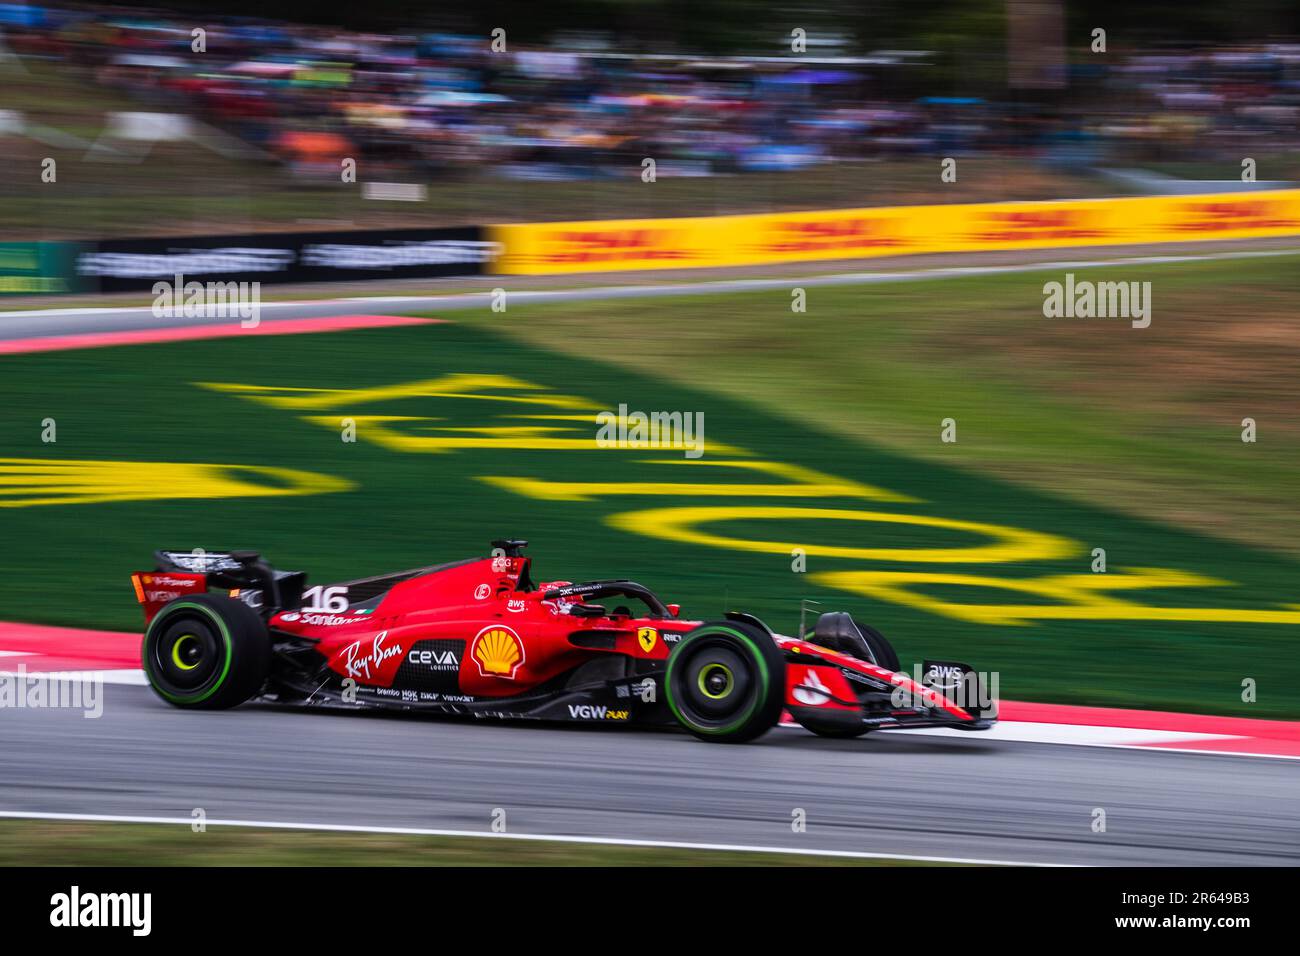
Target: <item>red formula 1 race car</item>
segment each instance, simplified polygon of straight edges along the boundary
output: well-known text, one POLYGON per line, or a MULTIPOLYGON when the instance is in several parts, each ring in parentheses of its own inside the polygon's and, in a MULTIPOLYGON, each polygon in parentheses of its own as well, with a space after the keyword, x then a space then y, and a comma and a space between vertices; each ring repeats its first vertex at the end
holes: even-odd
POLYGON ((680 726, 704 740, 749 741, 776 725, 784 711, 813 733, 850 738, 874 729, 936 726, 978 730, 989 728, 995 716, 976 675, 965 664, 926 660, 917 679, 902 673, 897 656, 883 636, 842 612, 823 614, 804 639, 777 635, 754 616, 734 611, 718 622, 682 620, 677 605, 665 604, 649 589, 630 580, 533 582, 524 540, 493 541, 494 555, 307 589, 305 573, 275 570, 255 552, 158 551, 156 570, 135 573, 132 580, 148 621, 142 651, 144 671, 157 694, 178 707, 219 709, 255 699, 292 704, 395 708, 487 717, 680 726))

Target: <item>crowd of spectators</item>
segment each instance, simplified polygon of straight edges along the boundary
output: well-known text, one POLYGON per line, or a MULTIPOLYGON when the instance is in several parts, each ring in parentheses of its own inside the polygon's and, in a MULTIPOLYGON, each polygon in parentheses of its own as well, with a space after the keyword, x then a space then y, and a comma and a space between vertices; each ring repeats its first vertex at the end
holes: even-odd
POLYGON ((494 51, 491 37, 440 33, 380 35, 236 18, 194 20, 181 14, 110 8, 64 8, 0 3, 0 37, 10 55, 49 59, 86 72, 96 83, 125 93, 143 109, 184 113, 235 135, 268 158, 307 176, 318 167, 336 172, 340 153, 413 170, 430 179, 472 172, 524 179, 593 178, 639 171, 642 157, 655 157, 661 174, 709 175, 758 170, 789 170, 819 163, 913 153, 961 155, 984 150, 1022 150, 1084 164, 1181 158, 1190 150, 1231 152, 1265 139, 1275 148, 1295 148, 1300 110, 1300 45, 1264 44, 1249 48, 1154 52, 1094 59, 1069 68, 1064 90, 991 96, 935 95, 924 86, 931 55, 923 51, 828 57, 716 57, 637 54, 610 43, 515 45, 494 51))

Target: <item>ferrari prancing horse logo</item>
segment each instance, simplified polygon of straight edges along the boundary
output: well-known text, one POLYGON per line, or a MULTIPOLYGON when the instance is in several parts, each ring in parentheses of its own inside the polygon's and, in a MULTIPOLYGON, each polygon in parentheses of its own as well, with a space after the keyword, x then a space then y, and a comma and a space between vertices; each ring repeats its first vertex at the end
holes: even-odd
POLYGON ((644 651, 648 653, 654 649, 658 637, 658 633, 656 629, 652 627, 645 627, 638 629, 637 635, 640 645, 644 651))

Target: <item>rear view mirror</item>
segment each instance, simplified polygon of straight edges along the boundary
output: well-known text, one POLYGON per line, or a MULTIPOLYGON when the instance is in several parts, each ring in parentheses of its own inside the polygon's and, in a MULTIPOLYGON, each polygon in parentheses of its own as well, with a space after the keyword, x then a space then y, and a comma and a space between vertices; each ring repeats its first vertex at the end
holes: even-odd
POLYGON ((680 611, 680 605, 676 604, 667 604, 666 608, 672 618, 677 618, 680 611))

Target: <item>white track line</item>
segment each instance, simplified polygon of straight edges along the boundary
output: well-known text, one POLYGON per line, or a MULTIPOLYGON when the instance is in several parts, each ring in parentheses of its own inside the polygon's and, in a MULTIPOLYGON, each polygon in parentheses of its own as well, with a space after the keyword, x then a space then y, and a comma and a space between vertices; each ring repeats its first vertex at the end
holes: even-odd
MULTIPOLYGON (((960 864, 998 866, 1059 867, 1075 865, 1067 864, 864 852, 749 845, 701 843, 560 835, 526 834, 406 827, 390 827, 313 823, 216 819, 205 819, 206 826, 224 826, 303 831, 500 839, 537 842, 553 842, 580 845, 619 846, 726 852, 762 853, 836 858, 897 860, 907 862, 960 864)), ((193 825, 194 818, 56 813, 17 811, 0 811, 0 818, 148 824, 193 825)))
MULTIPOLYGON (((942 728, 893 729, 882 732, 891 735, 933 736, 971 740, 995 740, 1008 742, 1139 750, 1149 753, 1186 753, 1216 756, 1300 760, 1300 755, 1197 749, 1194 743, 1230 739, 1250 739, 1245 736, 1197 732, 1014 721, 1000 721, 988 730, 977 733, 942 728), (1168 746, 1180 743, 1188 746, 1168 746)), ((149 686, 143 670, 135 669, 87 670, 78 671, 28 671, 25 675, 28 679, 73 680, 99 679, 106 684, 133 686, 149 686)), ((798 724, 790 722, 778 725, 782 730, 802 730, 798 724)), ((0 677, 17 677, 19 672, 0 668, 0 677)))
POLYGON ((976 737, 987 740, 1139 750, 1149 753, 1172 753, 1282 760, 1300 760, 1300 755, 1267 753, 1255 751, 1213 750, 1195 747, 1196 743, 1207 743, 1218 740, 1252 740, 1250 736, 1184 731, 1152 730, 1103 726, 1056 724, 1016 721, 1003 721, 978 734, 946 728, 921 728, 909 730, 891 730, 887 733, 954 738, 976 737))
MULTIPOLYGON (((1134 256, 1107 259, 1071 260, 980 266, 953 266, 882 272, 833 273, 799 277, 721 279, 695 282, 649 283, 641 285, 583 286, 558 290, 509 290, 510 281, 528 282, 530 276, 497 276, 500 286, 507 289, 512 301, 526 303, 717 294, 790 288, 792 284, 803 286, 828 286, 903 282, 985 275, 1166 264, 1300 255, 1300 249, 1250 250, 1198 254, 1134 256)), ((263 311, 347 303, 438 309, 480 308, 491 301, 491 290, 420 296, 364 296, 264 302, 259 305, 263 311)), ((0 312, 0 319, 123 314, 145 312, 146 306, 62 308, 0 312)))
MULTIPOLYGON (((1019 721, 1001 721, 977 735, 982 739, 1072 745, 1107 746, 1141 746, 1156 743, 1178 743, 1224 739, 1244 739, 1242 735, 1135 728, 1019 721)), ((944 728, 917 728, 919 729, 890 731, 891 733, 958 738, 973 736, 970 732, 944 728)))
MULTIPOLYGON (((793 284, 804 286, 827 286, 922 281, 983 275, 1049 271, 1117 266, 1159 265, 1214 260, 1300 255, 1300 249, 1277 249, 1273 250, 1248 250, 1198 254, 1135 256, 1103 259, 1016 263, 1000 265, 948 266, 877 272, 825 273, 802 277, 753 278, 721 279, 695 282, 653 283, 640 285, 581 287, 558 290, 523 290, 509 293, 513 300, 529 302, 591 298, 629 298, 726 293, 788 288, 793 284)), ((386 300, 394 303, 423 301, 424 297, 393 297, 386 300)), ((491 293, 490 292, 455 294, 455 299, 474 294, 487 300, 491 293)), ((499 276, 503 288, 507 279, 530 278, 517 276, 499 276)), ((348 301, 365 302, 365 297, 348 301)))
POLYGON ((0 669, 0 677, 25 677, 29 680, 98 680, 105 684, 140 686, 148 686, 148 681, 143 671, 138 669, 121 669, 97 670, 92 668, 84 670, 42 671, 27 671, 23 673, 6 669, 0 669))

